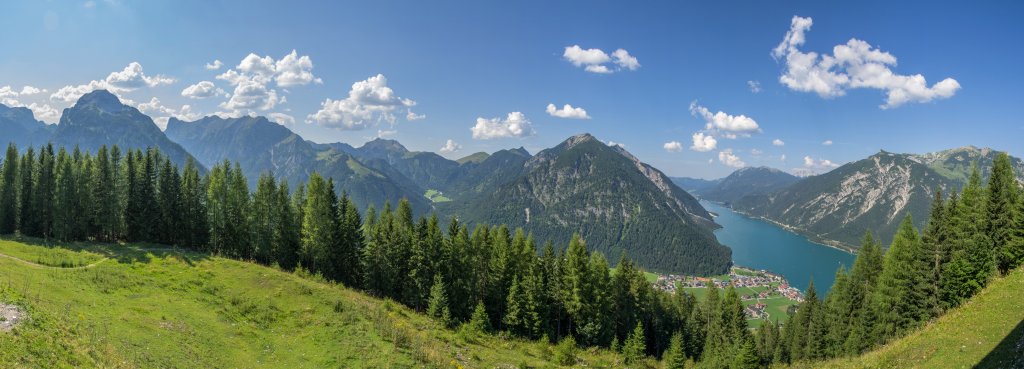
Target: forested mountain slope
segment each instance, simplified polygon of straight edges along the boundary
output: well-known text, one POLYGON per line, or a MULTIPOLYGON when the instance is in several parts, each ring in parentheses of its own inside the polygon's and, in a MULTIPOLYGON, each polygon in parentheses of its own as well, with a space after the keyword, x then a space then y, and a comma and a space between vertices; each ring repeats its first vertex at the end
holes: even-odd
POLYGON ((542 151, 524 163, 522 171, 515 177, 469 202, 456 201, 450 206, 462 208, 458 213, 466 221, 524 227, 540 238, 564 243, 573 232, 578 232, 592 248, 612 257, 624 252, 640 264, 653 270, 682 273, 713 274, 725 272, 731 261, 731 251, 718 243, 711 231, 715 226, 706 210, 690 195, 676 186, 662 173, 642 163, 623 150, 610 147, 587 134, 572 137, 556 147, 542 151))
POLYGON ((747 167, 736 170, 728 176, 717 181, 709 187, 698 190, 695 194, 707 200, 729 204, 748 195, 761 195, 771 193, 785 188, 799 181, 800 178, 777 169, 765 167, 747 167))

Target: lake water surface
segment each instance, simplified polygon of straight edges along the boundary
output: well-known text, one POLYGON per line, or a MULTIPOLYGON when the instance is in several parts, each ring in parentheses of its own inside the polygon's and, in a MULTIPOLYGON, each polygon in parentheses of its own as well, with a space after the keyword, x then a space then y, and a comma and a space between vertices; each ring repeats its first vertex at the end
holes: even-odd
POLYGON ((732 249, 733 260, 736 265, 757 269, 764 269, 783 276, 795 287, 805 292, 812 278, 821 299, 833 283, 837 268, 842 265, 849 269, 852 265, 855 255, 826 246, 810 242, 806 237, 788 231, 769 222, 744 216, 718 204, 705 201, 700 202, 709 211, 718 215, 714 221, 724 227, 715 231, 718 241, 732 249))

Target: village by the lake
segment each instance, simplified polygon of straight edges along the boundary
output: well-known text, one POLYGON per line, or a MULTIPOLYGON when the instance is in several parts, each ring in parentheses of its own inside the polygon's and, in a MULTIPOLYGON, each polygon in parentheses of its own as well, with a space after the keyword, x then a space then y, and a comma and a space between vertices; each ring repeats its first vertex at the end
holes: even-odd
POLYGON ((721 290, 731 285, 738 291, 745 308, 745 313, 751 324, 757 326, 764 322, 769 322, 777 320, 781 323, 788 319, 788 311, 804 300, 803 292, 792 286, 784 277, 766 270, 758 270, 737 266, 733 266, 728 274, 710 277, 705 277, 682 275, 658 275, 653 281, 654 286, 661 290, 674 293, 680 289, 694 295, 699 299, 703 299, 707 292, 709 286, 713 285, 721 290))

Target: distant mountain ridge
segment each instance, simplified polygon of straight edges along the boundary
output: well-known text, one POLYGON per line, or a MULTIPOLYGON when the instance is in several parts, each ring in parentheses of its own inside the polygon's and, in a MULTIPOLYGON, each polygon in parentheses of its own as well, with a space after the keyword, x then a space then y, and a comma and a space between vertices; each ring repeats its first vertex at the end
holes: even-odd
MULTIPOLYGON (((48 142, 70 148, 77 146, 84 151, 95 152, 103 145, 111 146, 116 145, 123 149, 145 149, 150 147, 157 148, 175 164, 183 166, 191 154, 179 145, 168 139, 151 118, 133 107, 124 104, 113 94, 105 90, 96 90, 83 95, 74 106, 64 109, 58 125, 50 126, 30 119, 31 115, 26 113, 24 108, 12 108, 2 107, 0 110, 8 112, 15 111, 22 128, 28 128, 29 136, 19 135, 19 130, 6 130, 9 123, 0 118, 0 124, 5 125, 5 130, 0 134, 0 138, 17 144, 22 148, 44 144, 48 142)), ((0 116, 12 116, 1 112, 0 116)))
POLYGON ((184 122, 173 118, 169 120, 166 135, 197 155, 202 163, 211 166, 226 160, 239 163, 249 177, 250 184, 254 185, 260 173, 268 172, 288 181, 293 188, 306 180, 313 170, 335 180, 336 187, 347 192, 357 204, 363 207, 370 205, 379 206, 386 202, 396 203, 404 197, 409 200, 414 210, 421 214, 430 211, 431 207, 419 186, 390 168, 379 170, 365 164, 347 152, 335 148, 335 146, 314 144, 305 140, 287 128, 262 117, 223 118, 211 116, 192 122, 184 122))
MULTIPOLYGON (((749 215, 765 218, 807 235, 816 241, 854 248, 866 230, 871 230, 885 245, 890 242, 899 222, 908 214, 913 217, 915 225, 920 229, 926 221, 934 192, 938 190, 947 195, 953 190, 959 191, 965 183, 974 162, 987 178, 997 151, 970 146, 926 154, 899 154, 882 151, 867 158, 846 164, 826 173, 801 179, 793 184, 770 193, 748 195, 733 201, 732 208, 749 215)), ((1011 159, 1019 180, 1024 182, 1024 162, 1017 158, 1011 159)))
POLYGON ((735 171, 728 176, 717 181, 711 186, 695 191, 699 197, 712 201, 728 204, 747 196, 771 193, 789 186, 799 181, 799 177, 777 169, 765 167, 745 167, 735 171))

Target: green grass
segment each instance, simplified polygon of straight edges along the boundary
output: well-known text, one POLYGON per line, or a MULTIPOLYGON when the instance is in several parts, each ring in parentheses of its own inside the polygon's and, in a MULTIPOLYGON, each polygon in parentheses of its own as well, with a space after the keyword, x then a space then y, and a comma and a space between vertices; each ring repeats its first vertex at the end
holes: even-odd
POLYGON ((85 266, 100 261, 105 256, 101 253, 83 250, 75 245, 60 247, 32 246, 10 240, 0 239, 0 254, 6 255, 30 262, 47 266, 64 268, 85 266))
MULTIPOLYGON (((165 251, 124 246, 79 244, 61 252, 72 256, 83 252, 110 256, 109 260, 89 269, 59 269, 43 268, 0 257, 0 301, 25 308, 31 319, 8 333, 0 333, 0 367, 139 367, 308 368, 331 367, 362 368, 462 367, 469 368, 511 367, 524 363, 532 367, 552 367, 549 344, 490 336, 466 337, 396 303, 377 299, 344 287, 319 281, 314 277, 193 252, 165 251)), ((592 349, 581 352, 581 363, 591 367, 620 367, 619 357, 606 351, 592 349)), ((61 249, 30 245, 15 241, 3 241, 3 250, 30 256, 61 249)))
POLYGON ((1018 269, 1006 277, 997 279, 978 295, 962 306, 949 312, 925 327, 905 337, 859 357, 838 359, 822 363, 802 364, 807 367, 826 368, 1013 368, 1024 367, 1024 269, 1018 269))
MULTIPOLYGON (((777 320, 781 323, 785 323, 789 318, 787 311, 790 306, 797 305, 797 302, 780 295, 774 295, 767 298, 758 300, 743 300, 744 306, 753 305, 760 301, 767 305, 766 310, 771 321, 777 320)), ((773 284, 773 287, 741 287, 736 290, 740 296, 760 293, 765 290, 772 289, 777 285, 773 284)), ((707 293, 707 288, 682 288, 687 292, 695 296, 699 301, 703 301, 707 293)), ((761 319, 748 319, 748 324, 752 327, 760 327, 765 321, 761 319)), ((724 292, 720 289, 720 293, 724 292)))
POLYGON ((433 189, 429 189, 425 192, 424 196, 430 200, 435 203, 439 203, 452 201, 451 199, 442 195, 439 191, 433 189))

